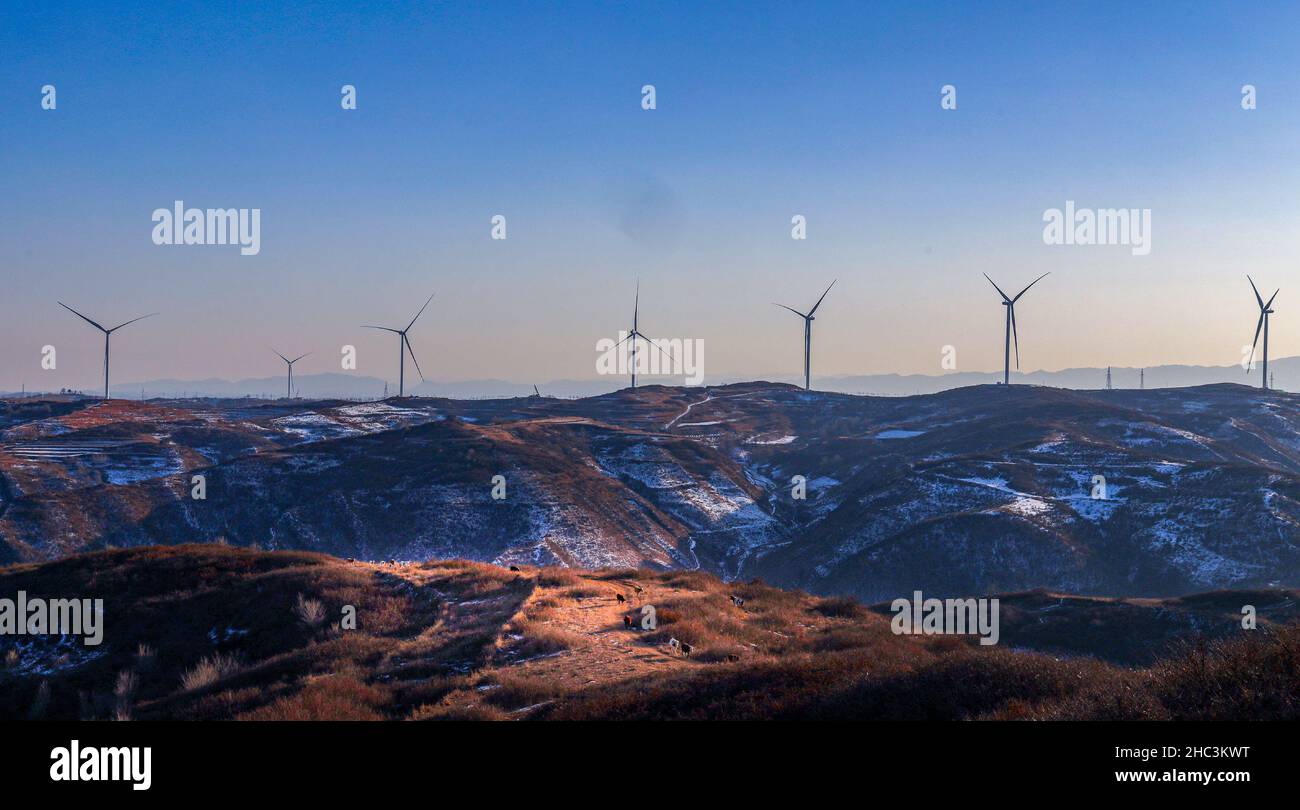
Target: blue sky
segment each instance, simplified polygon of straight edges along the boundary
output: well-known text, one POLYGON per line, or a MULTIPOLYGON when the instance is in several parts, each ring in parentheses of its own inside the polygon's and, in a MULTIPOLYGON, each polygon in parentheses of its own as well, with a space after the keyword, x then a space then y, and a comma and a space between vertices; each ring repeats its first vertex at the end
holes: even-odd
POLYGON ((154 309, 164 314, 115 337, 114 379, 237 377, 279 373, 268 344, 290 353, 317 352, 298 373, 336 370, 339 345, 358 346, 359 373, 395 379, 388 337, 356 328, 363 323, 405 323, 430 290, 439 293, 411 339, 430 379, 504 378, 523 381, 594 377, 595 342, 627 325, 635 279, 642 279, 643 329, 656 337, 704 338, 708 376, 797 374, 802 327, 771 301, 807 307, 832 278, 839 278, 814 327, 814 373, 938 372, 942 345, 956 346, 959 370, 992 370, 1001 364, 1001 308, 982 271, 1008 288, 1053 271, 1017 308, 1024 368, 1236 362, 1257 317, 1245 273, 1279 294, 1271 337, 1274 357, 1300 353, 1300 329, 1287 312, 1298 246, 1300 123, 1300 10, 1293 4, 1096 3, 542 4, 316 4, 307 9, 248 3, 120 4, 87 12, 79 3, 17 3, 0 11, 0 264, 11 281, 0 303, 0 387, 94 387, 101 343, 55 300, 115 323, 154 309), (150 240, 152 211, 180 199, 193 206, 261 208, 262 252, 251 258, 225 247, 157 247, 150 240), (1044 246, 1041 213, 1070 199, 1082 207, 1152 208, 1152 255, 1117 246, 1044 246), (493 214, 507 216, 509 239, 488 239, 493 214), (791 215, 808 217, 808 240, 790 240, 791 215), (358 110, 340 109, 341 85, 357 86, 358 110), (40 348, 58 347, 58 370, 40 370, 40 348), (1258 110, 1241 110, 1241 85, 1257 86, 1258 110), (957 87, 958 110, 940 110, 940 87, 957 87), (57 86, 58 110, 40 109, 42 85, 57 86), (641 85, 656 85, 658 109, 641 110, 641 85))

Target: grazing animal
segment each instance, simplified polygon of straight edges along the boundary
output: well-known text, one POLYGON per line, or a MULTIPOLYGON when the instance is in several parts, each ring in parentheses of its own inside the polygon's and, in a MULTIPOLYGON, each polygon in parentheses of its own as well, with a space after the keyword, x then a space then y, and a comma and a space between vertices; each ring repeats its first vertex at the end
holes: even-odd
POLYGON ((668 643, 670 648, 675 651, 680 651, 681 643, 678 639, 674 638, 670 638, 668 643))
POLYGON ((743 598, 733 595, 730 597, 734 606, 743 607, 745 601, 743 598))
POLYGON ((396 561, 393 559, 389 559, 388 562, 389 565, 396 565, 396 561))
POLYGON ((633 587, 637 594, 641 594, 645 591, 643 587, 636 585, 631 586, 633 587))
POLYGON ((681 651, 684 656, 688 657, 693 650, 693 646, 685 642, 681 642, 680 647, 681 651))
POLYGON ((517 572, 520 571, 519 567, 515 565, 509 565, 509 570, 513 572, 517 572))
POLYGON ((616 596, 617 602, 621 604, 627 602, 623 594, 619 593, 616 596))
POLYGON ((355 562, 355 559, 351 557, 347 557, 349 558, 346 558, 346 562, 350 563, 355 562))
POLYGON ((740 661, 740 655, 732 653, 734 654, 727 654, 726 659, 727 662, 732 662, 732 663, 740 661))
POLYGON ((625 615, 623 618, 625 627, 630 629, 632 626, 632 622, 630 617, 625 615))

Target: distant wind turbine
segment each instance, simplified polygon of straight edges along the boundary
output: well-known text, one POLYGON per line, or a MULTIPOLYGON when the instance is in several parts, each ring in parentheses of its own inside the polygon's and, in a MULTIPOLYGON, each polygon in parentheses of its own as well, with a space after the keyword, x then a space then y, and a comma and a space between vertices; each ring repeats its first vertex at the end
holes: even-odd
POLYGON ((810 390, 810 356, 811 334, 811 324, 815 317, 815 313, 829 291, 837 280, 835 279, 822 295, 811 310, 806 314, 782 304, 773 304, 788 310, 804 319, 804 356, 805 390, 810 390))
POLYGON ((1002 305, 1007 308, 1006 329, 1004 348, 1004 384, 1009 384, 1009 378, 1011 345, 1014 338, 1016 351, 1016 367, 1019 371, 1018 337, 1014 311, 1014 304, 1033 286, 1049 273, 1044 274, 1033 281, 1013 297, 1009 297, 985 274, 986 279, 990 282, 1002 297, 1002 305))
POLYGON ((372 328, 399 334, 399 397, 404 396, 404 360, 407 352, 409 352, 420 376, 422 381, 424 381, 422 373, 409 342, 407 335, 410 329, 418 319, 434 296, 432 293, 406 328, 401 330, 389 327, 366 325, 362 328, 372 328))
POLYGON ((630 340, 630 358, 631 386, 634 390, 636 383, 636 371, 637 339, 646 340, 650 345, 666 357, 672 363, 672 356, 657 345, 653 339, 646 336, 639 331, 638 321, 639 307, 639 279, 636 289, 636 296, 634 302, 634 314, 633 323, 628 335, 617 343, 613 348, 617 347, 630 340))
POLYGON ((1264 336, 1263 349, 1263 363, 1261 383, 1262 388, 1267 389, 1270 385, 1268 367, 1268 351, 1269 317, 1274 311, 1271 306, 1280 288, 1270 298, 1267 303, 1264 302, 1253 282, 1248 275, 1248 280, 1251 285, 1260 308, 1260 315, 1251 349, 1250 360, 1247 367, 1247 374, 1253 364, 1254 349, 1259 340, 1261 328, 1264 336))
POLYGON ((73 309, 62 302, 57 302, 63 307, 103 332, 105 340, 104 359, 104 394, 103 399, 107 400, 109 396, 109 353, 110 337, 112 333, 130 324, 146 318, 155 316, 160 313, 153 313, 135 318, 111 328, 107 328, 73 309))
POLYGON ((292 384, 293 372, 293 364, 310 355, 310 352, 299 356, 291 360, 272 348, 272 350, 275 354, 285 361, 288 367, 287 392, 287 398, 293 399, 293 388, 292 384))

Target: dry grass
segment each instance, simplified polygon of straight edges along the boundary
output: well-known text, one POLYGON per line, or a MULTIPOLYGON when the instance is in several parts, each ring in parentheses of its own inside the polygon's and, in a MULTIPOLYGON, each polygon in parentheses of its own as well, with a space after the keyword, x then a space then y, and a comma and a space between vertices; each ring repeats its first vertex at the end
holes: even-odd
POLYGON ((456 560, 393 568, 346 564, 320 555, 192 546, 104 552, 0 571, 0 589, 58 594, 90 591, 112 595, 123 611, 103 655, 86 665, 42 680, 0 669, 0 718, 113 719, 666 719, 1300 719, 1300 624, 1235 633, 1230 640, 1186 644, 1152 666, 1132 668, 979 646, 967 638, 895 636, 886 617, 841 598, 824 599, 759 583, 725 583, 700 572, 600 571, 588 574, 560 568, 510 572, 497 566, 456 560), (623 614, 638 620, 641 604, 654 604, 660 626, 652 632, 623 629, 614 592, 633 600, 623 614), (326 605, 355 604, 362 624, 357 631, 324 631, 326 605), (663 657, 669 637, 695 646, 689 660, 663 657))
POLYGON ((357 673, 343 672, 310 679, 294 694, 278 699, 270 704, 239 715, 237 719, 283 721, 337 720, 384 720, 383 708, 387 701, 385 691, 365 683, 357 673))
POLYGON ((181 679, 182 688, 187 691, 199 690, 209 686, 240 671, 242 665, 236 658, 218 653, 209 657, 205 657, 193 668, 185 672, 181 679))

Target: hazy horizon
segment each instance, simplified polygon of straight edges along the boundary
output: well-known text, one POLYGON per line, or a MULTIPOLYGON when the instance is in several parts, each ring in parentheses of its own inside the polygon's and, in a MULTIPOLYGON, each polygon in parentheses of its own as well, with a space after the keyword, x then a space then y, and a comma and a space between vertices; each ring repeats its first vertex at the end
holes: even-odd
POLYGON ((431 291, 437 294, 410 339, 429 380, 595 380, 596 342, 631 326, 634 287, 641 282, 640 326, 650 337, 704 340, 706 379, 802 373, 802 324, 777 303, 803 310, 836 278, 813 327, 812 377, 942 373, 943 347, 956 348, 956 372, 992 373, 1002 367, 1004 312, 982 272, 1010 292, 1051 271, 1016 307, 1023 369, 1237 364, 1259 316, 1246 274, 1268 295, 1281 286, 1269 340, 1273 359, 1296 353, 1300 328, 1289 314, 1300 168, 1300 61, 1291 42, 1300 10, 1284 4, 1206 6, 1191 16, 1166 5, 974 9, 940 2, 921 6, 640 5, 575 15, 560 9, 444 6, 426 10, 353 10, 341 3, 296 10, 167 9, 137 2, 99 11, 68 3, 14 3, 0 32, 0 140, 1 214, 12 237, 0 244, 0 262, 11 282, 0 307, 0 390, 78 388, 92 393, 101 385, 103 337, 55 303, 61 300, 105 324, 162 312, 113 336, 113 381, 282 376, 281 353, 315 352, 296 373, 339 372, 340 346, 356 346, 359 375, 397 381, 392 335, 359 328, 364 323, 404 326, 431 291), (198 208, 260 208, 261 252, 243 257, 235 246, 155 246, 151 213, 179 201, 198 208), (1151 209, 1151 248, 1044 245, 1044 211, 1066 206, 1151 209), (792 215, 807 216, 807 240, 790 239, 792 215), (340 109, 340 87, 356 86, 357 110, 340 109), (508 239, 490 239, 492 216, 507 217, 508 239), (1257 87, 1258 109, 1242 110, 1242 85, 1257 87), (940 109, 942 86, 957 88, 957 110, 940 109), (43 85, 57 87, 57 109, 41 109, 43 85), (641 109, 643 84, 656 86, 656 110, 641 109), (57 369, 41 369, 43 346, 57 347, 57 369))

